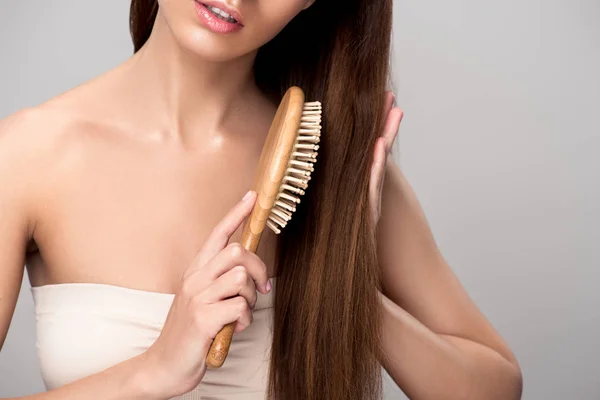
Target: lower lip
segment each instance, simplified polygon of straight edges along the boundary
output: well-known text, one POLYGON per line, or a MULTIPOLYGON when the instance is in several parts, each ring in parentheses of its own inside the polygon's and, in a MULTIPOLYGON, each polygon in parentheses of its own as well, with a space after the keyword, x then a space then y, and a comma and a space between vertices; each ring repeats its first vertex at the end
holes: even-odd
POLYGON ((218 33, 229 33, 237 31, 241 29, 243 25, 236 23, 232 23, 222 20, 218 18, 205 6, 196 0, 195 3, 196 10, 202 22, 212 31, 218 33))

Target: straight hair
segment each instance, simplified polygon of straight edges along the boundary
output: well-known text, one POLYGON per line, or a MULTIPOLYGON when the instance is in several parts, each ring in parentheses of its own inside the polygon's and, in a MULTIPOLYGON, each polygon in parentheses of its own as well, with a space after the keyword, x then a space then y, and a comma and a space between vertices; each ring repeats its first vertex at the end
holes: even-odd
MULTIPOLYGON (((307 101, 320 100, 323 104, 323 126, 318 159, 308 188, 293 217, 278 238, 276 258, 277 287, 274 296, 273 333, 267 397, 282 400, 373 400, 382 398, 381 363, 383 355, 381 340, 381 281, 373 223, 370 216, 368 189, 374 146, 383 128, 384 93, 390 83, 390 53, 392 22, 392 0, 317 0, 313 5, 299 13, 279 34, 258 50, 254 66, 255 80, 260 89, 277 104, 290 86, 295 85, 304 89, 307 101)), ((131 0, 130 24, 134 51, 138 51, 150 37, 158 9, 157 0, 131 0)))

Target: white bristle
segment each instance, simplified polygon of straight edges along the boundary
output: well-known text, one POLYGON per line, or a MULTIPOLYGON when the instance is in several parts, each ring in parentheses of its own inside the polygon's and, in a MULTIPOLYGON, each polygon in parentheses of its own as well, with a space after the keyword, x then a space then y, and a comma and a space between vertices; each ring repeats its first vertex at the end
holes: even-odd
POLYGON ((289 183, 294 184, 298 187, 305 189, 306 189, 308 185, 307 186, 308 181, 289 176, 286 176, 282 179, 285 181, 289 183))
POLYGON ((311 172, 315 171, 314 170, 311 163, 309 162, 299 161, 292 159, 290 160, 290 164, 309 170, 311 172))
POLYGON ((290 211, 290 212, 294 212, 296 210, 295 206, 281 200, 276 200, 275 205, 278 206, 279 209, 286 209, 290 211))
POLYGON ((280 234, 281 232, 274 223, 269 220, 267 220, 266 225, 276 234, 280 234))
POLYGON ((277 196, 277 199, 283 198, 294 203, 300 203, 300 198, 297 197, 284 192, 279 192, 277 196))
POLYGON ((280 217, 285 221, 289 221, 291 218, 291 213, 285 213, 279 209, 274 208, 270 211, 274 214, 280 217))
POLYGON ((320 137, 315 135, 310 136, 304 135, 300 136, 299 136, 297 140, 300 141, 306 141, 316 143, 320 142, 320 137))
POLYGON ((320 130, 315 128, 311 129, 299 129, 299 133, 302 134, 311 134, 317 137, 320 137, 320 130))
POLYGON ((277 234, 281 233, 280 229, 286 226, 296 209, 295 205, 300 203, 299 195, 303 195, 311 178, 311 174, 314 170, 313 166, 317 158, 321 133, 321 113, 322 107, 319 101, 304 103, 298 133, 287 169, 277 196, 266 223, 271 230, 277 234))
POLYGON ((310 176, 310 172, 306 171, 307 170, 302 170, 290 167, 290 168, 287 169, 287 172, 291 174, 294 173, 300 175, 306 176, 310 176))
MULTIPOLYGON (((304 158, 308 158, 312 159, 308 161, 310 161, 317 158, 318 153, 316 152, 312 152, 308 153, 304 152, 293 152, 291 156, 297 159, 304 158)), ((301 160, 299 161, 303 161, 305 160, 301 160)))
POLYGON ((276 223, 282 227, 284 227, 287 225, 287 221, 283 220, 282 218, 277 215, 276 215, 273 213, 271 213, 268 218, 272 221, 276 223))
POLYGON ((294 149, 305 149, 318 150, 318 145, 308 144, 301 144, 299 143, 294 145, 294 149))
POLYGON ((302 189, 292 186, 286 184, 282 184, 281 189, 286 189, 289 191, 302 195, 304 194, 304 191, 302 189))

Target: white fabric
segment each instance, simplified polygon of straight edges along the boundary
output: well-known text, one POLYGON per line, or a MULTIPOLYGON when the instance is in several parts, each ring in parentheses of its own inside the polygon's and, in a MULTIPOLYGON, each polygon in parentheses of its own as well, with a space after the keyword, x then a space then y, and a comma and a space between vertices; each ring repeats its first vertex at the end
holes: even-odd
MULTIPOLYGON (((37 341, 36 346, 43 378, 47 389, 52 389, 103 370, 143 352, 158 338, 172 302, 175 295, 126 288, 112 285, 89 283, 66 283, 31 287, 35 306, 37 341)), ((176 399, 183 400, 229 400, 236 399, 265 400, 272 331, 272 302, 274 289, 267 295, 259 293, 252 324, 242 332, 235 334, 226 361, 221 368, 207 371, 201 383, 194 390, 176 399)))

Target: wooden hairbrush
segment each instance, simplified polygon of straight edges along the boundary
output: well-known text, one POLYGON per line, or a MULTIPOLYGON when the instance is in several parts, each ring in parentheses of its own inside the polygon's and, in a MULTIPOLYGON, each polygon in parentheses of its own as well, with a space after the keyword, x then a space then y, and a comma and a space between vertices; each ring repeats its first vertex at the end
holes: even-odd
MULTIPOLYGON (((305 102, 304 93, 298 86, 292 86, 286 92, 278 108, 264 144, 252 189, 257 192, 257 199, 250 215, 244 224, 240 242, 244 248, 255 253, 266 225, 278 235, 291 218, 296 209, 295 205, 300 203, 299 195, 303 195, 308 185, 316 158, 321 132, 321 102, 305 102)), ((206 359, 207 368, 218 368, 222 366, 227 356, 231 343, 235 321, 223 327, 213 340, 206 359)))

